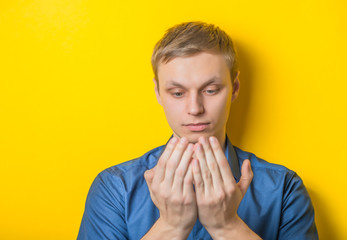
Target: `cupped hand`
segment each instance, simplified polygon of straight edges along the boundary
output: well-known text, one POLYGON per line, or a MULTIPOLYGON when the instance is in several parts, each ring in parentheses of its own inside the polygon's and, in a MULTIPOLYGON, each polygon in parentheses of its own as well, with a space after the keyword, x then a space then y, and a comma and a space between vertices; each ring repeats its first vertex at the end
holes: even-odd
POLYGON ((253 177, 253 173, 251 169, 250 161, 248 159, 244 161, 241 171, 242 175, 239 182, 236 183, 229 164, 225 155, 217 139, 214 137, 207 138, 201 137, 194 147, 195 151, 195 157, 192 162, 192 169, 197 201, 198 211, 198 216, 200 221, 212 237, 217 236, 219 232, 226 232, 223 230, 230 229, 239 225, 241 219, 237 216, 237 209, 251 182, 253 177))
POLYGON ((193 177, 190 163, 192 159, 194 145, 188 142, 188 140, 184 137, 179 140, 174 136, 167 145, 156 166, 152 169, 146 171, 144 176, 148 186, 150 193, 153 202, 159 210, 160 216, 158 220, 167 228, 171 229, 185 238, 188 236, 196 221, 197 217, 197 206, 195 193, 193 187, 193 177))

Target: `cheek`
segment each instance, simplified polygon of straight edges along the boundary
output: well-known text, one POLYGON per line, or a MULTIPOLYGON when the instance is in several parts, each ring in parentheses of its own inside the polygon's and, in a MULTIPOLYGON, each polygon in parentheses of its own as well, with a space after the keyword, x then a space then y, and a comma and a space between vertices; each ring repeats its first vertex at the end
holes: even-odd
POLYGON ((216 122, 220 122, 222 121, 224 122, 227 117, 228 119, 229 112, 230 110, 231 100, 225 96, 222 96, 224 97, 214 99, 214 101, 208 101, 208 107, 210 110, 211 115, 212 115, 216 122))
POLYGON ((170 117, 170 119, 178 119, 181 114, 182 108, 179 103, 170 101, 164 101, 163 104, 164 111, 167 117, 170 117))

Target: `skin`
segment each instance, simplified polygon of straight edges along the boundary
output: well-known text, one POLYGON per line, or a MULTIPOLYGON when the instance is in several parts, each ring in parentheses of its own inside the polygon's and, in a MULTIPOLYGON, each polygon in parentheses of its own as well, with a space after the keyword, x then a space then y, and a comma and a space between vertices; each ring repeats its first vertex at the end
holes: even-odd
POLYGON ((239 81, 237 77, 232 84, 228 67, 224 58, 221 54, 214 54, 203 52, 192 56, 184 57, 178 57, 165 64, 161 63, 158 69, 159 87, 155 84, 157 100, 163 107, 168 122, 174 134, 154 168, 145 172, 144 176, 148 186, 152 200, 159 210, 160 217, 143 239, 187 239, 198 217, 202 224, 214 239, 242 239, 261 239, 237 216, 237 209, 252 180, 253 176, 249 160, 245 160, 241 169, 241 180, 236 183, 224 153, 226 126, 231 103, 236 99, 239 89, 239 81), (207 125, 202 129, 192 129, 186 126, 192 123, 203 123, 207 125))
POLYGON ((189 57, 178 57, 165 64, 161 63, 158 68, 159 88, 158 90, 157 81, 154 79, 156 96, 159 103, 163 108, 168 122, 175 136, 179 138, 183 136, 187 137, 189 142, 196 143, 201 136, 216 136, 220 143, 224 143, 225 139, 226 123, 228 118, 231 103, 237 98, 239 90, 239 81, 237 77, 234 82, 234 87, 232 84, 229 69, 223 56, 219 54, 211 54, 203 52, 189 57), (207 130, 200 132, 192 132, 185 125, 198 122, 209 123, 207 130))

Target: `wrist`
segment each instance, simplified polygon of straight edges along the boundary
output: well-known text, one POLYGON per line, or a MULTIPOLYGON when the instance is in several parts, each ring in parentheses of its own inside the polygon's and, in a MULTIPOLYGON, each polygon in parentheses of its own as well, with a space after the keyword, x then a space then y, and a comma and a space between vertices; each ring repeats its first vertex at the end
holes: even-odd
POLYGON ((154 240, 159 239, 157 240, 166 239, 180 240, 187 239, 192 229, 193 228, 181 228, 173 226, 168 223, 164 220, 160 218, 159 218, 149 231, 142 239, 142 240, 149 239, 154 240))
POLYGON ((238 216, 236 216, 231 222, 222 227, 218 228, 206 228, 206 229, 209 233, 213 239, 217 240, 238 239, 248 239, 246 240, 255 239, 261 239, 257 234, 252 231, 242 219, 238 216))
POLYGON ((168 222, 160 218, 158 220, 159 224, 158 226, 165 231, 164 239, 175 239, 179 240, 183 239, 187 239, 192 229, 192 227, 178 226, 174 226, 172 225, 168 222))

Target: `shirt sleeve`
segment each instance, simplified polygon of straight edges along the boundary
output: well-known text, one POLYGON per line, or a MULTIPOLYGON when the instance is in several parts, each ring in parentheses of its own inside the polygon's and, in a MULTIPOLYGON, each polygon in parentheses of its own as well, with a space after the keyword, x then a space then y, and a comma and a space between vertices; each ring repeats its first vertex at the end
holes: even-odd
POLYGON ((110 239, 125 240, 128 238, 127 233, 127 227, 125 222, 124 197, 124 185, 120 178, 105 171, 97 176, 91 186, 86 200, 85 209, 79 231, 77 240, 89 240, 110 239))
POLYGON ((314 216, 314 211, 311 200, 307 191, 301 179, 297 174, 293 172, 292 174, 287 175, 287 182, 284 191, 282 210, 281 222, 278 236, 280 240, 288 239, 295 240, 305 240, 318 239, 318 235, 315 223, 314 216))

